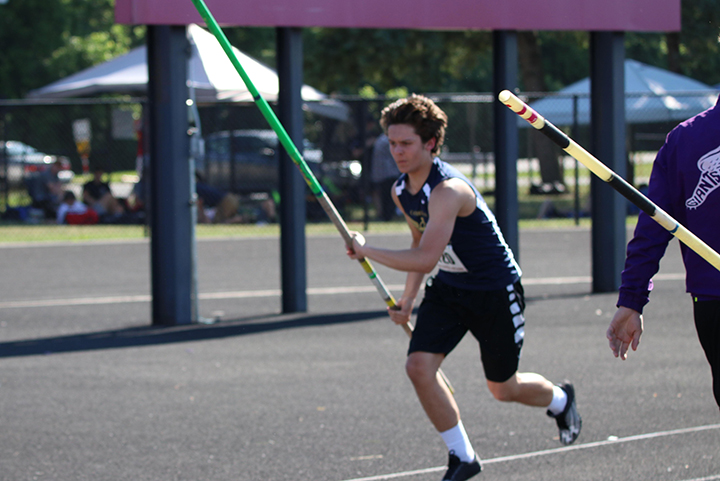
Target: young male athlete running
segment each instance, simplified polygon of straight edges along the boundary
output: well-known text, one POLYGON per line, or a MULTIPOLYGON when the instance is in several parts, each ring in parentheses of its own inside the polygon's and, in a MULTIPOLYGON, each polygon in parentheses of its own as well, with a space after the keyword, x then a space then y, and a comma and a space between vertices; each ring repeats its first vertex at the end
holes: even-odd
POLYGON ((449 467, 442 480, 459 481, 468 479, 481 471, 481 465, 462 423, 457 404, 448 389, 436 376, 442 362, 469 330, 478 341, 488 388, 497 400, 546 408, 548 415, 556 419, 562 445, 572 444, 580 433, 581 419, 577 411, 573 384, 555 386, 539 374, 517 372, 524 335, 524 297, 520 280, 521 272, 496 223, 494 216, 472 183, 455 168, 436 157, 444 140, 447 116, 433 101, 423 96, 413 95, 390 105, 383 110, 380 123, 389 138, 392 155, 401 173, 392 190, 393 200, 405 215, 412 237, 410 249, 392 250, 365 245, 363 237, 357 232, 347 255, 354 259, 367 258, 395 269, 408 272, 404 291, 397 303, 401 310, 389 310, 390 317, 397 325, 409 322, 415 300, 425 275, 438 266, 438 274, 428 279, 409 348, 405 368, 426 413, 449 449, 449 467))

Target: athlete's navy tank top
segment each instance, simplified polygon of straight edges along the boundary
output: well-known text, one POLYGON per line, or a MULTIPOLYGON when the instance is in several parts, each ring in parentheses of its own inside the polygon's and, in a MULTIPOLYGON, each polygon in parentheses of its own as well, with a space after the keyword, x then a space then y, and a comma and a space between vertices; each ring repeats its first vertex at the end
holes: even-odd
POLYGON ((504 239, 493 215, 481 195, 467 178, 455 168, 436 157, 430 172, 422 188, 414 196, 406 189, 407 174, 401 175, 396 184, 396 193, 405 212, 422 233, 429 219, 428 202, 431 192, 440 182, 452 178, 459 178, 471 187, 476 197, 476 209, 467 217, 457 217, 450 241, 438 264, 439 270, 436 277, 449 285, 460 288, 475 290, 490 290, 503 289, 517 281, 521 275, 521 271, 504 239))

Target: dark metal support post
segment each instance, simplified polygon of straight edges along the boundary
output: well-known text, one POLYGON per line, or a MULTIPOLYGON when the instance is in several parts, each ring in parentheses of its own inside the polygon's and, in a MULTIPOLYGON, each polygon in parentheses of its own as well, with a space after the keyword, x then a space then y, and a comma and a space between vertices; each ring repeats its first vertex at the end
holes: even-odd
MULTIPOLYGON (((517 259, 519 259, 519 229, 518 224, 519 212, 517 178, 518 136, 517 116, 511 111, 499 102, 493 102, 495 125, 494 134, 495 168, 495 214, 506 241, 512 250, 517 259)), ((493 31, 493 86, 495 97, 504 89, 513 91, 517 88, 518 62, 517 34, 513 31, 493 31)))
POLYGON ((188 166, 189 149, 186 72, 189 47, 184 26, 148 26, 147 38, 148 52, 150 133, 150 192, 151 258, 152 294, 152 324, 157 325, 172 325, 189 324, 193 320, 192 297, 192 230, 190 188, 190 174, 188 166))
MULTIPOLYGON (((300 172, 284 149, 280 148, 280 199, 282 303, 282 313, 307 312, 306 247, 305 229, 306 209, 305 200, 306 184, 300 172)), ((299 151, 303 153, 303 119, 301 90, 303 82, 303 57, 302 30, 298 28, 277 28, 277 50, 279 85, 278 108, 278 118, 299 151)))
MULTIPOLYGON (((591 32, 591 151, 600 161, 604 163, 619 176, 624 178, 626 173, 624 68, 624 34, 620 32, 591 32)), ((591 184, 592 234, 592 264, 593 292, 613 292, 619 288, 625 254, 626 240, 626 220, 627 201, 599 178, 593 176, 591 184)))

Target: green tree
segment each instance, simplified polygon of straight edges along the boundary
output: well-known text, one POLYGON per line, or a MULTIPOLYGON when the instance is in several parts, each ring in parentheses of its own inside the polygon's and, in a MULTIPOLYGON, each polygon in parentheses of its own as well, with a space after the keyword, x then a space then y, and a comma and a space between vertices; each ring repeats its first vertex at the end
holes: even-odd
POLYGON ((267 65, 272 68, 275 68, 276 54, 276 29, 269 27, 230 27, 222 29, 231 44, 246 54, 267 65))
POLYGON ((680 32, 662 33, 627 33, 626 38, 626 53, 627 57, 685 75, 713 86, 720 81, 720 2, 715 0, 682 1, 682 26, 680 32))
MULTIPOLYGON (((397 89, 422 92, 458 91, 489 91, 492 86, 492 66, 491 33, 486 31, 435 31, 308 28, 303 33, 305 52, 305 82, 327 92, 354 94, 369 90, 384 93, 397 89)), ((0 7, 0 98, 20 98, 31 90, 126 52, 144 41, 145 27, 114 25, 114 0, 12 0, 0 7)), ((717 0, 682 1, 682 31, 678 34, 650 33, 626 33, 627 56, 654 65, 675 70, 709 84, 720 83, 720 58, 718 44, 720 13, 717 0)), ((588 75, 589 70, 587 32, 533 32, 535 45, 538 49, 542 84, 551 92, 588 75)), ((225 29, 232 44, 271 67, 275 62, 275 28, 239 28, 225 29)), ((532 80, 524 74, 520 81, 521 87, 532 80)), ((532 65, 521 65, 521 69, 532 70, 532 65)))
POLYGON ((491 72, 491 38, 489 32, 432 32, 412 30, 330 29, 308 29, 305 38, 305 73, 307 82, 322 90, 346 94, 356 94, 369 84, 377 92, 384 93, 399 87, 418 92, 463 91, 482 91, 490 88, 491 72))
MULTIPOLYGON (((549 81, 544 70, 554 66, 543 62, 543 53, 544 39, 552 40, 551 36, 532 31, 522 31, 517 33, 518 48, 519 72, 520 76, 519 83, 522 89, 529 92, 544 92, 548 90, 549 81)), ((558 150, 552 142, 541 136, 531 136, 529 140, 533 152, 539 161, 541 180, 543 184, 559 184, 564 185, 563 171, 558 154, 558 150)), ((554 51, 552 47, 545 46, 545 50, 554 51)))
POLYGON ((679 46, 680 69, 682 73, 703 82, 713 85, 720 82, 720 2, 716 0, 687 0, 682 2, 682 30, 679 36, 679 46))
MULTIPOLYGON (((303 31, 304 53, 304 81, 320 90, 345 94, 357 94, 369 87, 373 91, 383 94, 399 87, 412 91, 471 91, 486 90, 491 87, 491 41, 489 32, 433 32, 410 30, 337 29, 322 28, 308 28, 303 31)), ((228 28, 224 30, 231 43, 242 51, 272 67, 275 63, 275 28, 228 28)))
POLYGON ((11 0, 0 8, 0 98, 22 98, 28 91, 42 86, 93 65, 100 63, 125 52, 144 41, 144 28, 114 24, 114 0, 11 0))

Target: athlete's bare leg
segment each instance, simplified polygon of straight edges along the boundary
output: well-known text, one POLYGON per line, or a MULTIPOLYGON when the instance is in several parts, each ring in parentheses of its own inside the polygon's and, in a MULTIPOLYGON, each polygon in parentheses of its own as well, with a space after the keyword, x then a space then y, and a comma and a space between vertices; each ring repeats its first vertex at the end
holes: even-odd
POLYGON ((541 375, 533 373, 516 373, 505 382, 499 383, 491 381, 487 381, 488 388, 496 399, 505 402, 515 402, 530 406, 543 407, 547 407, 551 402, 553 398, 553 384, 541 375))
POLYGON ((446 385, 438 380, 437 372, 445 356, 441 354, 422 352, 413 352, 408 356, 406 364, 406 371, 415 389, 422 406, 432 423, 439 432, 444 432, 456 426, 460 419, 458 406, 446 385))

